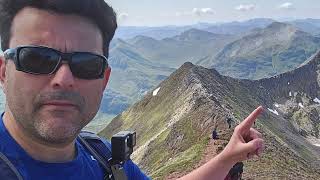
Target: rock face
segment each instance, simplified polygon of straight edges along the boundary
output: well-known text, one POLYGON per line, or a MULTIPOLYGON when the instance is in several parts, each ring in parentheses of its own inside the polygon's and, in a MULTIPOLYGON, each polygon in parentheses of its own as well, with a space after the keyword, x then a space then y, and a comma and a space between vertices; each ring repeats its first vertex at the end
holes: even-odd
POLYGON ((288 120, 294 125, 294 129, 300 133, 304 137, 319 138, 319 124, 320 120, 319 115, 319 107, 320 103, 319 98, 320 68, 320 53, 317 53, 305 64, 298 68, 294 70, 280 75, 272 78, 259 80, 258 83, 260 85, 253 87, 264 87, 266 91, 262 93, 262 91, 256 90, 258 92, 262 94, 258 95, 261 97, 269 97, 270 102, 268 102, 269 107, 275 107, 283 117, 288 120))
POLYGON ((255 126, 263 135, 266 141, 266 150, 263 156, 259 159, 245 162, 245 168, 244 177, 256 179, 320 179, 320 147, 316 146, 319 142, 319 130, 320 96, 319 92, 320 74, 320 53, 318 53, 304 65, 292 71, 270 78, 253 81, 236 79, 223 76, 213 69, 207 69, 187 62, 156 88, 156 92, 151 91, 140 101, 114 119, 100 134, 110 138, 112 134, 125 129, 134 129, 137 133, 137 147, 132 158, 151 176, 155 179, 160 179, 171 177, 173 172, 183 175, 209 159, 206 149, 208 144, 216 149, 217 153, 223 149, 231 135, 234 127, 259 105, 263 105, 266 110, 259 118, 255 126), (217 130, 220 140, 213 144, 210 139, 213 128, 217 130), (229 116, 232 120, 230 130, 227 120, 229 116))

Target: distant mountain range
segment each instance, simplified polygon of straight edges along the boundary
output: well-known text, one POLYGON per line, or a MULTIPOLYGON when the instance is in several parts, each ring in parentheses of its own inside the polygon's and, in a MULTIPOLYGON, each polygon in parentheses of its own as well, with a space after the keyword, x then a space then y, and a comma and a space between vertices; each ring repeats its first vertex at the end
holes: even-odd
POLYGON ((268 77, 293 69, 302 63, 320 48, 320 38, 299 30, 299 29, 291 25, 277 22, 275 22, 262 29, 256 29, 249 34, 225 46, 219 54, 211 56, 210 58, 199 61, 198 63, 206 67, 214 67, 221 73, 229 76, 250 79, 259 79, 264 77, 268 77))
MULTIPOLYGON (((274 22, 279 20, 275 20, 267 18, 256 18, 245 21, 238 22, 238 21, 223 23, 200 23, 192 25, 184 26, 164 26, 158 27, 122 26, 119 27, 114 38, 129 39, 133 38, 139 35, 151 37, 158 40, 178 35, 185 31, 193 28, 210 32, 218 34, 242 34, 257 28, 264 28, 274 22)), ((319 34, 320 30, 319 19, 312 19, 301 19, 289 21, 280 21, 288 24, 292 24, 297 27, 301 30, 313 34, 319 34)))
POLYGON ((213 25, 209 23, 197 23, 199 24, 184 26, 172 26, 152 27, 146 27, 124 26, 120 26, 117 30, 115 36, 115 38, 128 39, 130 39, 140 35, 143 36, 151 37, 155 39, 160 40, 166 38, 175 36, 181 34, 181 33, 190 29, 196 28, 197 29, 204 29, 209 27, 213 25))
MULTIPOLYGON (((173 179, 187 173, 210 159, 223 149, 231 135, 233 129, 229 129, 226 120, 229 115, 234 121, 232 128, 242 120, 254 109, 259 105, 265 106, 265 111, 258 119, 256 127, 263 135, 266 142, 266 149, 264 154, 261 158, 243 162, 245 163, 243 179, 320 179, 320 136, 319 132, 320 96, 320 52, 294 70, 275 76, 259 80, 250 80, 236 79, 221 75, 215 69, 209 69, 189 63, 185 63, 165 80, 146 94, 144 98, 119 115, 99 134, 109 138, 112 134, 125 129, 131 129, 137 131, 137 148, 132 158, 154 179, 173 179), (212 129, 217 129, 219 140, 214 141, 210 140, 212 129)), ((289 28, 293 34, 300 32, 282 24, 274 24, 270 27, 277 26, 289 28)), ((286 42, 291 36, 282 37, 282 42, 286 42)))
POLYGON ((209 55, 213 55, 219 52, 226 44, 235 40, 235 36, 228 35, 216 34, 196 29, 190 29, 176 36, 159 40, 144 36, 138 36, 132 39, 127 40, 136 50, 140 54, 144 57, 155 63, 160 63, 166 66, 177 68, 187 61, 194 62, 209 55))
POLYGON ((291 24, 303 31, 307 32, 313 35, 315 35, 319 34, 320 28, 320 19, 305 19, 301 20, 296 20, 289 22, 285 22, 291 24))
POLYGON ((262 18, 258 18, 256 19, 252 19, 247 21, 241 22, 234 22, 226 23, 215 25, 209 26, 209 27, 204 29, 204 30, 215 33, 220 34, 230 34, 237 35, 249 32, 254 29, 260 28, 264 28, 274 22, 276 21, 272 19, 262 18))
POLYGON ((153 30, 161 32, 161 30, 177 30, 172 34, 168 33, 162 38, 150 36, 146 36, 150 29, 149 27, 122 27, 128 29, 124 30, 120 27, 118 33, 124 33, 123 37, 128 38, 116 38, 112 41, 109 60, 112 68, 112 75, 101 106, 100 112, 111 117, 115 116, 143 97, 146 92, 154 87, 167 77, 185 62, 191 62, 209 68, 214 67, 221 73, 225 75, 247 79, 258 79, 264 77, 269 77, 291 69, 293 69, 314 53, 319 47, 319 37, 315 34, 320 21, 312 19, 300 20, 289 22, 290 24, 275 22, 271 19, 254 19, 249 21, 220 24, 208 24, 204 23, 191 26, 175 27, 177 26, 159 27, 151 28, 153 30), (311 24, 312 28, 309 26, 300 27, 303 24, 311 24), (131 37, 126 35, 127 31, 133 34, 131 37), (294 23, 300 25, 295 27, 294 23), (219 34, 217 32, 226 34, 219 34))

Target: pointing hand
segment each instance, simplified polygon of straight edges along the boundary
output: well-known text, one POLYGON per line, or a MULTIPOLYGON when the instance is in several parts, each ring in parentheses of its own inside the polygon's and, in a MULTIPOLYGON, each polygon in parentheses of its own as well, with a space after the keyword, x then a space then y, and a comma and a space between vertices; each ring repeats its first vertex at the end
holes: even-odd
POLYGON ((253 157, 255 155, 260 156, 264 148, 264 140, 262 139, 262 135, 256 130, 252 128, 252 127, 258 116, 263 110, 262 106, 260 106, 252 112, 248 117, 237 126, 236 126, 232 136, 229 142, 225 148, 221 153, 223 153, 223 156, 230 160, 234 162, 237 162, 249 159, 253 157))

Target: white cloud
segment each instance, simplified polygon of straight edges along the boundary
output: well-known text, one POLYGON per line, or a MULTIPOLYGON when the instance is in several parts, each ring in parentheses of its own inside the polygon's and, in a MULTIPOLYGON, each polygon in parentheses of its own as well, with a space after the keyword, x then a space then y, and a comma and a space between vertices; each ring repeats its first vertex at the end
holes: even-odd
POLYGON ((280 7, 277 8, 289 10, 294 9, 293 4, 291 2, 288 2, 284 3, 278 6, 280 7))
POLYGON ((121 21, 125 21, 127 18, 128 20, 129 14, 125 13, 121 13, 118 15, 118 19, 121 21))
POLYGON ((257 7, 253 4, 241 4, 238 6, 234 8, 239 11, 245 11, 243 12, 247 11, 251 11, 255 9, 257 7))
POLYGON ((212 8, 193 8, 191 12, 190 11, 188 12, 176 12, 175 15, 178 16, 191 16, 189 15, 202 16, 210 15, 214 14, 214 12, 212 8))
POLYGON ((202 13, 207 14, 214 14, 214 12, 212 8, 203 8, 201 9, 202 13))
POLYGON ((192 13, 193 14, 199 16, 201 15, 201 10, 197 8, 193 8, 192 13))

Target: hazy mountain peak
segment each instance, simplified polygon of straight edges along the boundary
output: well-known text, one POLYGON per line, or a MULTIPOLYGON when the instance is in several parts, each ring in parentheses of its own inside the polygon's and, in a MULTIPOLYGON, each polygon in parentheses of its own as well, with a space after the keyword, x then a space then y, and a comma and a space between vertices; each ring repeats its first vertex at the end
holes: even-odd
POLYGON ((263 25, 274 22, 276 20, 274 20, 270 18, 253 18, 255 19, 251 19, 244 22, 247 24, 259 24, 259 25, 263 24, 263 25))
POLYGON ((207 31, 206 31, 194 28, 190 29, 186 31, 185 30, 182 34, 181 32, 181 35, 190 34, 202 34, 213 35, 215 34, 207 31))
POLYGON ((207 31, 196 29, 197 28, 193 28, 186 31, 185 31, 179 35, 174 37, 174 39, 181 41, 199 41, 208 40, 213 38, 218 35, 215 34, 207 31))
MULTIPOLYGON (((304 62, 320 48, 320 38, 313 36, 310 34, 299 30, 293 26, 288 24, 277 22, 275 22, 265 28, 257 30, 225 46, 224 49, 210 60, 206 60, 207 63, 211 61, 212 63, 211 67, 217 68, 219 72, 225 75, 236 77, 253 79, 257 79, 270 76, 294 69, 304 62)), ((211 66, 205 65, 209 67, 211 66)))
POLYGON ((144 42, 155 42, 159 41, 151 37, 141 35, 137 35, 139 36, 136 36, 133 38, 127 41, 130 43, 133 44, 138 44, 144 42))
POLYGON ((268 27, 267 25, 266 30, 277 31, 283 30, 288 31, 294 32, 298 30, 297 28, 292 25, 280 22, 275 22, 271 23, 268 27))
POLYGON ((111 41, 110 45, 110 49, 111 49, 120 45, 126 44, 128 43, 123 40, 124 39, 119 38, 115 38, 111 41))

